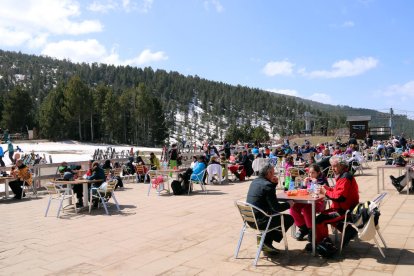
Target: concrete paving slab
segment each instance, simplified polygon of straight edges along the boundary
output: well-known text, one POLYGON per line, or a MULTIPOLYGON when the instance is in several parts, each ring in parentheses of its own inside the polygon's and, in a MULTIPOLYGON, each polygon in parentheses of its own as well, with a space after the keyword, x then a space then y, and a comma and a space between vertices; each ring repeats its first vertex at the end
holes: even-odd
MULTIPOLYGON (((380 228, 389 248, 384 251, 387 257, 383 259, 373 241, 366 242, 352 241, 342 254, 329 259, 311 256, 303 250, 306 243, 294 240, 288 232, 289 256, 282 255, 272 259, 261 256, 257 267, 252 266, 256 248, 255 235, 246 235, 237 260, 233 256, 242 223, 234 204, 234 200, 244 200, 251 180, 224 185, 208 185, 209 195, 197 192, 189 196, 157 195, 153 193, 146 195, 148 184, 127 183, 125 189, 115 192, 123 210, 119 213, 111 206, 110 216, 106 216, 103 209, 93 210, 91 214, 84 211, 78 214, 65 212, 60 219, 55 217, 57 205, 53 203, 48 217, 44 217, 48 196, 40 195, 37 199, 9 200, 0 200, 0 217, 2 224, 0 235, 0 275, 185 275, 294 275, 359 275, 368 273, 374 275, 410 275, 414 262, 414 194, 398 193, 385 178, 388 196, 381 206, 380 228)), ((360 186, 360 201, 370 200, 376 196, 376 166, 383 162, 373 162, 370 169, 364 169, 365 175, 355 177, 360 186)), ((279 249, 283 249, 283 245, 276 245, 279 249)))

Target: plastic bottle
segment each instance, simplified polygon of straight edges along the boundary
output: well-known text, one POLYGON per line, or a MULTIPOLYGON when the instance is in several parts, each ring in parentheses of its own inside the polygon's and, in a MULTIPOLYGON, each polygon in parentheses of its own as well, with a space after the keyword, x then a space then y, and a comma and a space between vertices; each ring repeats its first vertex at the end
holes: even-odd
POLYGON ((311 195, 314 193, 315 187, 315 182, 311 181, 310 185, 309 192, 311 195))
POLYGON ((294 190, 295 188, 295 183, 293 179, 292 178, 289 184, 289 190, 294 190))

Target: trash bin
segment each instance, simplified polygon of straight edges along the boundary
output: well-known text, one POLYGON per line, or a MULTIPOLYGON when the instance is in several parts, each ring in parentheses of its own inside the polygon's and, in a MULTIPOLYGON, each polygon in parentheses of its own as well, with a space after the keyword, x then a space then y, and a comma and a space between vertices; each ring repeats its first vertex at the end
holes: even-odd
POLYGON ((28 139, 31 140, 33 139, 33 130, 28 130, 28 139))

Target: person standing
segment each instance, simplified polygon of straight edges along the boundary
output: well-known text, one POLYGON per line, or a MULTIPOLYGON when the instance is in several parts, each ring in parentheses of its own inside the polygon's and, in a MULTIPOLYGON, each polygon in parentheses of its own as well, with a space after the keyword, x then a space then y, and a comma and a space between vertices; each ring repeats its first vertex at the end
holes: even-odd
POLYGON ((12 143, 9 139, 7 142, 8 146, 8 149, 4 152, 8 152, 9 158, 13 165, 14 163, 15 165, 16 159, 15 161, 13 157, 14 155, 14 148, 12 143))
MULTIPOLYGON (((279 202, 276 196, 276 187, 278 183, 278 179, 274 174, 274 167, 270 164, 266 164, 259 172, 258 178, 254 179, 250 185, 247 195, 246 201, 251 204, 259 208, 268 214, 276 214, 288 209, 293 205, 293 201, 283 202, 279 202)), ((262 250, 265 255, 273 255, 278 253, 277 249, 272 246, 274 241, 279 243, 284 236, 280 230, 273 230, 275 231, 268 232, 265 238, 262 250)), ((265 229, 268 223, 268 218, 259 211, 254 210, 257 223, 259 229, 265 229)), ((294 219, 288 214, 283 214, 285 231, 287 231, 294 224, 294 219)), ((271 222, 268 229, 281 226, 281 217, 277 216, 271 220, 271 222)), ((255 228, 254 221, 248 224, 255 228)), ((258 241, 259 243, 259 236, 258 241)))
POLYGON ((4 154, 3 148, 2 148, 0 144, 0 167, 5 167, 5 164, 3 160, 4 154))

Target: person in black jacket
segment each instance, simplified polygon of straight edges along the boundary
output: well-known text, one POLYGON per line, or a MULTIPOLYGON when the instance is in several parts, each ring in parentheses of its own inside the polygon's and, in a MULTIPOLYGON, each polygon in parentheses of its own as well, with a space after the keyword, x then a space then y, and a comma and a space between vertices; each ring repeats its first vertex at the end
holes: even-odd
MULTIPOLYGON (((275 214, 287 210, 293 205, 293 201, 283 202, 279 202, 276 196, 276 187, 278 183, 278 179, 274 174, 274 167, 270 164, 266 164, 259 172, 258 178, 254 179, 250 185, 248 192, 246 201, 251 204, 261 209, 268 214, 275 214)), ((281 231, 275 231, 270 232, 266 235, 262 251, 267 255, 271 255, 279 252, 272 245, 273 241, 280 242, 283 237, 281 231)), ((255 215, 259 229, 265 229, 269 220, 259 211, 255 211, 255 215)), ((284 218, 284 226, 286 232, 294 223, 293 217, 287 214, 283 214, 284 218)), ((281 223, 280 216, 273 218, 269 227, 272 228, 280 225, 281 223)), ((255 227, 252 222, 252 227, 255 227)))

